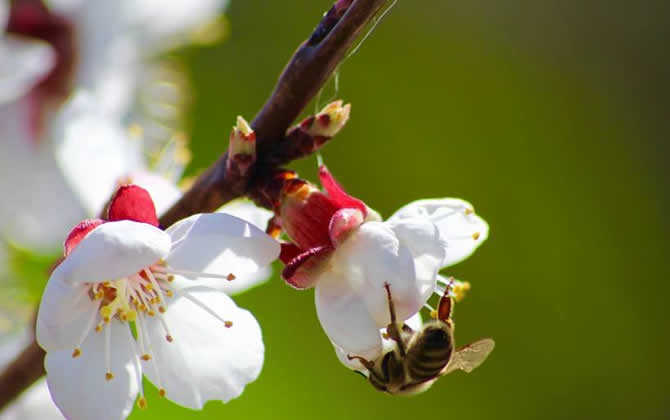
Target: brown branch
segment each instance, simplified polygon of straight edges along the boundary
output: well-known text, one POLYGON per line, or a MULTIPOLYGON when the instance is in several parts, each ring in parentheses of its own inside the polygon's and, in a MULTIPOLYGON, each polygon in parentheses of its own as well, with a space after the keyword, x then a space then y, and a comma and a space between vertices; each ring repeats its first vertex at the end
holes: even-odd
MULTIPOLYGON (((294 158, 306 155, 299 153, 290 153, 287 149, 294 143, 281 141, 289 127, 328 79, 362 30, 381 8, 387 0, 338 0, 316 28, 311 37, 298 48, 282 73, 274 90, 262 108, 251 123, 257 137, 257 157, 256 168, 261 169, 257 176, 266 176, 274 167, 288 162, 283 156, 294 158)), ((206 170, 176 204, 160 218, 161 226, 166 227, 181 219, 197 213, 214 211, 226 202, 246 194, 251 180, 255 176, 253 168, 243 177, 226 174, 226 153, 220 159, 206 170)))
POLYGON ((45 353, 33 338, 27 346, 8 367, 4 370, 0 376, 0 410, 41 377, 45 374, 43 362, 45 353))
MULTIPOLYGON (((275 167, 313 152, 302 150, 299 142, 284 138, 288 128, 327 80, 361 31, 375 15, 387 0, 338 0, 321 21, 309 39, 298 48, 282 73, 274 90, 251 124, 257 135, 257 166, 243 174, 226 171, 228 154, 224 153, 218 160, 203 173, 177 203, 160 218, 161 226, 166 227, 181 219, 197 213, 213 211, 230 200, 249 193, 249 186, 273 174, 275 167)), ((44 374, 43 360, 44 352, 34 340, 0 375, 0 410, 44 374)))

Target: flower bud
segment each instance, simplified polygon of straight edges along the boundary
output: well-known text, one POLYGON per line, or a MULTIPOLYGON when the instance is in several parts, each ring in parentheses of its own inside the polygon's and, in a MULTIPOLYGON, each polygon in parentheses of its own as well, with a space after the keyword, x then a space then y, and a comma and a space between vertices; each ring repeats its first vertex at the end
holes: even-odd
POLYGON ((349 118, 350 114, 351 104, 343 105, 343 101, 339 100, 329 104, 321 110, 318 114, 303 121, 300 126, 306 133, 313 137, 323 137, 327 139, 335 136, 344 126, 349 118))
POLYGON ((249 169, 256 159, 256 136, 254 131, 243 117, 238 116, 236 125, 232 130, 230 137, 229 152, 227 164, 227 171, 242 176, 246 175, 249 169))

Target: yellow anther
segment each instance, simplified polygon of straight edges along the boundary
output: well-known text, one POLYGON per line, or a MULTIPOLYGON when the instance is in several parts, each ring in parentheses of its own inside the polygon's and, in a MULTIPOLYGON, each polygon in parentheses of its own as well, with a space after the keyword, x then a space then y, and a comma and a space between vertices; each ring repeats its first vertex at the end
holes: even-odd
POLYGON ((124 312, 120 312, 119 317, 121 321, 127 321, 127 314, 124 312))
POLYGON ((161 397, 165 397, 166 393, 165 389, 164 388, 160 388, 159 391, 159 396, 161 397))
POLYGON ((155 303, 154 301, 154 304, 157 304, 161 302, 160 296, 156 296, 154 299, 155 303))
POLYGON ((72 357, 75 358, 79 357, 81 354, 81 350, 78 346, 77 348, 75 348, 72 354, 72 357))
POLYGON ((227 328, 231 328, 233 326, 233 322, 231 321, 226 321, 225 320, 224 325, 227 328))
POLYGON ((155 312, 152 310, 148 310, 147 313, 147 315, 151 317, 155 316, 155 312))
POLYGON ((103 291, 99 291, 94 294, 94 299, 99 300, 103 298, 104 297, 104 293, 103 291))
POLYGON ((101 307, 100 311, 101 317, 109 319, 112 315, 112 309, 109 304, 101 307))
POLYGON ((111 381, 114 377, 113 373, 109 372, 108 371, 105 375, 105 379, 108 381, 111 381))
POLYGON ((158 262, 157 264, 161 266, 166 266, 167 264, 165 259, 161 258, 158 262))
POLYGON ((140 409, 146 409, 148 404, 147 405, 147 401, 145 397, 140 397, 138 400, 137 404, 140 409))
POLYGON ((430 317, 434 319, 437 319, 438 315, 437 311, 436 310, 432 310, 430 313, 430 317))
POLYGON ((165 291, 166 296, 168 297, 172 297, 173 295, 173 294, 172 290, 169 290, 169 289, 165 291))
POLYGON ((111 319, 109 318, 111 317, 104 317, 103 319, 104 323, 109 323, 111 319))
POLYGON ((455 301, 458 302, 462 301, 465 297, 468 291, 470 290, 471 286, 469 282, 461 282, 463 283, 458 283, 453 286, 452 288, 453 296, 455 301))
POLYGON ((480 232, 475 232, 472 236, 472 237, 474 240, 478 240, 480 236, 480 232))
POLYGON ((151 291, 153 289, 153 285, 150 283, 145 283, 144 286, 147 291, 151 291))
POLYGON ((169 282, 173 282, 175 277, 173 276, 175 275, 168 275, 167 281, 169 282))
POLYGON ((226 277, 228 281, 232 281, 232 280, 236 279, 236 276, 232 273, 231 273, 226 277))
POLYGON ((109 287, 111 286, 111 282, 109 281, 105 281, 101 283, 103 284, 102 285, 105 287, 109 287))
POLYGON ((466 208, 465 210, 465 214, 468 215, 475 213, 473 212, 475 211, 471 208, 466 208))
POLYGON ((385 333, 382 333, 382 337, 385 339, 390 339, 390 337, 388 333, 387 332, 383 332, 385 333))
POLYGON ((163 306, 159 306, 158 309, 160 313, 164 313, 166 312, 166 308, 163 306))
POLYGON ((98 324, 95 328, 95 330, 97 333, 101 332, 103 327, 102 324, 98 324))
POLYGON ((143 354, 141 357, 142 360, 147 361, 151 360, 151 355, 147 354, 143 354))
POLYGON ((169 342, 173 342, 174 339, 173 338, 171 335, 166 335, 166 340, 169 342))

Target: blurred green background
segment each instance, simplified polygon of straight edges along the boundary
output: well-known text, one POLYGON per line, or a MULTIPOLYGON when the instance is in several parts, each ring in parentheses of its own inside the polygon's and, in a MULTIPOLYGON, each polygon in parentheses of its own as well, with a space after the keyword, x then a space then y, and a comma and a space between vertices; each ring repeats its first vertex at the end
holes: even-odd
MULTIPOLYGON (((267 284, 235 298, 240 306, 253 310, 264 330, 267 361, 260 379, 247 387, 242 397, 227 404, 209 403, 203 413, 180 409, 149 390, 149 410, 135 410, 130 419, 280 418, 293 419, 451 418, 484 419, 670 419, 669 327, 666 302, 670 293, 666 238, 670 235, 668 149, 668 97, 670 5, 666 2, 524 0, 510 3, 482 0, 464 2, 400 0, 359 51, 340 67, 338 97, 352 103, 352 118, 342 133, 322 151, 326 163, 347 189, 387 216, 409 201, 429 197, 459 197, 470 201, 491 226, 490 238, 470 259, 444 272, 472 282, 473 290, 456 311, 457 341, 462 344, 484 336, 494 337, 498 345, 489 360, 472 374, 455 373, 439 380, 427 393, 411 398, 393 397, 376 392, 367 382, 340 365, 316 318, 312 291, 298 292, 284 285, 277 275, 267 284)), ((252 118, 265 101, 287 59, 331 4, 330 0, 254 1, 233 1, 227 13, 230 34, 223 44, 180 51, 194 87, 188 124, 194 158, 187 172, 192 175, 212 163, 225 147, 236 114, 252 118)), ((292 165, 303 176, 315 180, 316 162, 311 158, 292 165)), ((322 104, 335 93, 332 82, 323 92, 322 104)))

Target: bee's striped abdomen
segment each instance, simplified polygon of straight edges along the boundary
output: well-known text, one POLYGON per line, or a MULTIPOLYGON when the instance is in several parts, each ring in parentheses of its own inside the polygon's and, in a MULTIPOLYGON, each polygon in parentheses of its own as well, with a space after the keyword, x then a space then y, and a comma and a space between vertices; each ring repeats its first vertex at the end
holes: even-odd
POLYGON ((409 375, 413 380, 418 381, 427 380, 437 377, 449 361, 453 352, 453 341, 449 329, 444 325, 431 325, 418 332, 417 336, 412 341, 407 352, 406 362, 409 375))

